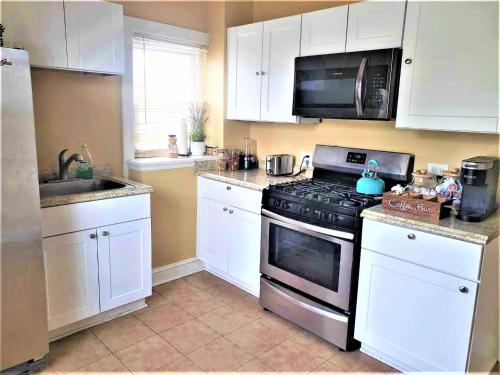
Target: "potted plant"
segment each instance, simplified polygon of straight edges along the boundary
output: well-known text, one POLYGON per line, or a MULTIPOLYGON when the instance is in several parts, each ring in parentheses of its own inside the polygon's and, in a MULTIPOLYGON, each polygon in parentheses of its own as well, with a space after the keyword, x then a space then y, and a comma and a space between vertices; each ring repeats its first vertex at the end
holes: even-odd
POLYGON ((189 119, 191 124, 190 138, 191 142, 191 152, 193 156, 200 156, 205 154, 205 140, 206 136, 204 126, 208 119, 207 110, 205 103, 191 103, 189 119))

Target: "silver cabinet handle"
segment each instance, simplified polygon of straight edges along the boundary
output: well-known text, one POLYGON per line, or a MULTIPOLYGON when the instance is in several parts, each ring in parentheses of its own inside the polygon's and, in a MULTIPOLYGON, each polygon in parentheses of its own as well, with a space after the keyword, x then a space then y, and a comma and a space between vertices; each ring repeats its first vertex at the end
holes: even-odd
POLYGON ((227 186, 226 188, 227 190, 231 190, 231 186, 227 186))
POLYGON ((255 72, 256 76, 259 76, 260 74, 261 73, 257 71, 255 72))
POLYGON ((88 236, 92 239, 95 239, 97 237, 96 234, 93 233, 88 236))
POLYGON ((102 234, 103 236, 107 236, 111 233, 107 231, 103 231, 102 234))
POLYGON ((224 206, 223 211, 227 211, 228 209, 229 208, 225 207, 224 206))
POLYGON ((412 63, 412 59, 410 58, 406 58, 404 61, 405 64, 411 64, 412 63))
POLYGON ((460 292, 463 293, 468 293, 468 291, 469 291, 467 287, 463 286, 460 286, 459 289, 460 292))
POLYGON ((411 233, 407 235, 407 238, 411 240, 415 240, 416 238, 415 234, 411 233))
POLYGON ((232 214, 233 212, 233 210, 229 210, 229 214, 232 214))
POLYGON ((366 70, 367 58, 365 57, 364 56, 359 67, 357 74, 355 85, 355 100, 357 115, 361 117, 364 113, 362 102, 362 88, 365 71, 366 70))

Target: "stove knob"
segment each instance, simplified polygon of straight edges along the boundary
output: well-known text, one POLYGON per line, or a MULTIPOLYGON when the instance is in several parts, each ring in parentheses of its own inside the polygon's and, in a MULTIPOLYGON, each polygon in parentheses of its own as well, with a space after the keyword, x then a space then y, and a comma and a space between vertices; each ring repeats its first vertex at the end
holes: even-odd
POLYGON ((290 204, 289 202, 285 201, 282 203, 282 208, 285 209, 289 209, 291 205, 290 204))
POLYGON ((332 213, 330 214, 329 215, 329 222, 331 223, 335 223, 338 219, 338 215, 337 215, 333 213, 332 213))
POLYGON ((279 208, 281 207, 282 201, 279 199, 275 199, 274 202, 274 207, 279 208))
POLYGON ((320 210, 314 210, 313 215, 313 217, 317 220, 321 220, 322 216, 322 211, 320 210))

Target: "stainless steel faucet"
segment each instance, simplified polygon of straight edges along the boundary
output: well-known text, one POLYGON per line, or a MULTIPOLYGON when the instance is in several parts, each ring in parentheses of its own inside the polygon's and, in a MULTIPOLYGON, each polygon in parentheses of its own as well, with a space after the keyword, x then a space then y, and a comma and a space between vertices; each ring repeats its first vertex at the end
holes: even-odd
POLYGON ((59 154, 59 179, 62 180, 67 180, 68 178, 68 169, 70 164, 74 161, 78 161, 80 162, 84 160, 82 156, 78 153, 75 153, 70 156, 69 159, 66 159, 66 155, 67 149, 63 149, 59 154))

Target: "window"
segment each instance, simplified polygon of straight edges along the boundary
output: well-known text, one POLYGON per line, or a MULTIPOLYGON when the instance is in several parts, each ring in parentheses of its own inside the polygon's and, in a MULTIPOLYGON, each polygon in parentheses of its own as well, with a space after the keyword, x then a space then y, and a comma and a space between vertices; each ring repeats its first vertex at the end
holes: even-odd
POLYGON ((180 44, 158 38, 136 35, 133 38, 133 92, 134 114, 134 145, 135 157, 165 156, 169 134, 178 134, 181 121, 188 116, 191 102, 203 101, 203 79, 207 63, 207 53, 205 48, 198 46, 180 44))

